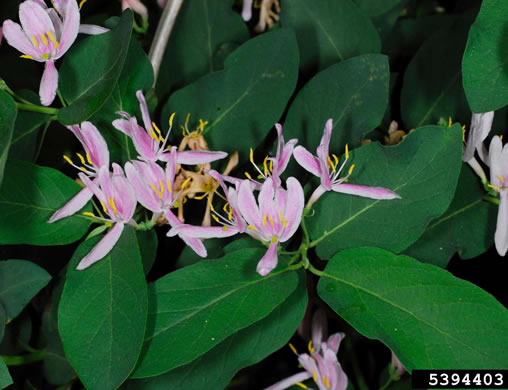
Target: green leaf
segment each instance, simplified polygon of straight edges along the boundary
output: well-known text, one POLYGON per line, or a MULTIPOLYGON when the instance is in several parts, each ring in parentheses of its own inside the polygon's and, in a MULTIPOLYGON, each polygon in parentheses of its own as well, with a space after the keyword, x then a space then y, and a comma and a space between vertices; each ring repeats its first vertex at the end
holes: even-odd
POLYGON ((348 183, 389 188, 399 194, 402 199, 386 200, 376 200, 338 193, 331 191, 324 194, 314 205, 315 214, 307 219, 311 236, 314 240, 312 245, 317 245, 317 254, 324 259, 329 258, 342 249, 361 246, 377 246, 396 252, 400 252, 416 241, 430 221, 444 213, 448 207, 453 197, 461 166, 462 146, 462 130, 457 124, 447 129, 435 126, 423 127, 410 134, 398 146, 384 147, 377 143, 368 144, 352 152, 351 162, 357 166, 348 183))
POLYGON ((232 147, 241 153, 240 159, 247 157, 249 148, 258 145, 282 114, 295 87, 298 74, 298 50, 294 34, 289 29, 277 29, 250 40, 235 51, 226 59, 224 71, 219 71, 203 77, 194 83, 174 93, 163 109, 163 118, 168 118, 172 112, 178 112, 177 121, 183 122, 186 113, 191 112, 191 123, 197 124, 199 118, 209 121, 209 125, 205 128, 204 133, 212 150, 221 150, 232 151, 232 147))
POLYGON ((6 161, 10 145, 11 145, 14 127, 17 114, 16 106, 14 100, 4 91, 0 89, 0 187, 2 184, 6 161))
POLYGON ((73 47, 66 55, 60 70, 60 90, 64 98, 70 105, 59 110, 58 118, 61 123, 68 125, 79 123, 88 119, 104 105, 111 95, 123 69, 129 46, 132 29, 133 18, 131 10, 127 10, 123 13, 117 26, 109 32, 89 37, 73 47))
POLYGON ((8 317, 7 314, 7 310, 3 302, 0 299, 0 341, 2 341, 5 333, 5 326, 7 322, 8 317))
POLYGON ((503 0, 483 0, 479 13, 469 32, 467 44, 462 63, 463 77, 463 82, 469 104, 473 112, 485 112, 499 109, 508 104, 508 28, 506 23, 508 14, 508 3, 503 0))
POLYGON ((83 242, 76 251, 69 265, 67 277, 58 312, 58 325, 65 352, 86 388, 91 390, 100 389, 115 389, 129 376, 137 361, 141 348, 145 331, 147 308, 147 291, 141 258, 134 229, 126 227, 119 241, 107 256, 89 268, 82 271, 74 269, 78 263, 98 241, 99 237, 83 242))
MULTIPOLYGON (((204 241, 204 245, 207 251, 207 259, 215 259, 219 258, 223 256, 224 240, 223 238, 212 238, 204 241)), ((180 268, 192 265, 204 260, 204 259, 188 246, 186 245, 183 249, 178 259, 178 268, 180 268)))
POLYGON ((508 366, 508 356, 505 349, 508 344, 508 311, 492 296, 473 284, 454 277, 450 273, 432 265, 421 263, 407 256, 397 256, 379 248, 358 248, 342 251, 330 260, 318 285, 318 294, 341 316, 366 337, 378 339, 388 346, 410 372, 414 369, 500 369, 508 366))
POLYGON ((363 54, 380 52, 380 38, 368 16, 351 0, 322 0, 318 1, 296 0, 284 1, 281 10, 281 25, 295 30, 297 36, 302 72, 321 70, 337 62, 363 54))
MULTIPOLYGON (((27 352, 27 345, 30 345, 30 341, 33 329, 30 310, 23 311, 5 326, 5 332, 0 344, 0 355, 20 355, 27 352)), ((7 314, 4 313, 5 318, 4 323, 8 321, 7 314)), ((4 304, 0 304, 1 307, 4 304)), ((1 308, 0 311, 4 311, 1 308)), ((0 317, 2 317, 1 312, 0 317)))
POLYGON ((7 311, 7 318, 9 322, 18 315, 28 303, 49 281, 51 277, 46 271, 37 265, 29 261, 21 260, 8 260, 0 262, 0 298, 7 311))
POLYGON ((356 4, 370 17, 376 17, 388 12, 401 2, 401 0, 386 0, 381 2, 377 0, 355 0, 356 4))
POLYGON ((297 273, 282 265, 264 278, 256 274, 256 264, 264 254, 264 250, 247 249, 230 254, 219 260, 209 260, 172 272, 149 285, 149 312, 147 330, 142 355, 132 377, 139 378, 158 375, 190 362, 211 349, 229 336, 265 317, 286 299, 295 289, 298 283, 297 273))
POLYGON ((363 135, 378 126, 382 119, 388 103, 389 79, 389 67, 386 55, 369 54, 350 59, 334 65, 319 73, 307 83, 297 95, 289 110, 284 126, 284 135, 286 139, 297 138, 300 144, 313 152, 320 142, 325 124, 329 118, 333 118, 333 135, 330 148, 336 151, 342 151, 348 142, 351 147, 359 146, 363 135))
POLYGON ((185 86, 206 74, 223 69, 225 61, 217 61, 218 57, 222 57, 222 53, 233 43, 240 44, 249 38, 248 30, 240 15, 233 11, 231 0, 195 0, 191 2, 183 2, 166 50, 160 69, 156 90, 159 96, 164 96, 172 90, 185 86))
POLYGON ((0 389, 3 389, 12 384, 13 382, 6 365, 2 359, 0 359, 0 389))
POLYGON ((440 217, 432 221, 427 227, 423 235, 403 253, 422 261, 445 268, 452 257, 457 251, 462 259, 470 259, 478 256, 485 252, 493 243, 496 224, 496 218, 498 207, 488 202, 484 201, 485 191, 480 181, 467 165, 463 164, 455 195, 447 211, 440 217))
POLYGON ((136 231, 136 235, 142 260, 144 272, 146 276, 151 269, 156 259, 157 250, 158 246, 158 240, 157 235, 154 229, 146 231, 136 231))
POLYGON ((151 378, 127 382, 126 390, 193 389, 221 390, 226 388, 231 379, 240 369, 257 363, 287 343, 302 320, 307 304, 307 294, 305 284, 305 273, 299 273, 300 282, 296 290, 279 306, 265 318, 235 333, 206 353, 187 365, 175 369, 163 375, 151 378))
MULTIPOLYGON (((52 214, 73 197, 81 188, 78 184, 61 173, 51 168, 38 166, 29 162, 10 160, 5 173, 4 182, 0 190, 0 214, 2 218, 0 222, 0 244, 61 245, 71 243, 83 237, 89 227, 91 222, 80 214, 66 218, 51 224, 47 223, 52 214)), ((87 205, 82 211, 91 211, 91 206, 87 205)))
POLYGON ((455 121, 464 123, 470 120, 470 112, 466 100, 461 80, 461 60, 465 45, 467 33, 467 18, 461 18, 432 35, 420 48, 409 64, 405 73, 401 95, 401 113, 405 124, 408 129, 430 124, 437 124, 441 118, 448 120, 450 116, 455 121))

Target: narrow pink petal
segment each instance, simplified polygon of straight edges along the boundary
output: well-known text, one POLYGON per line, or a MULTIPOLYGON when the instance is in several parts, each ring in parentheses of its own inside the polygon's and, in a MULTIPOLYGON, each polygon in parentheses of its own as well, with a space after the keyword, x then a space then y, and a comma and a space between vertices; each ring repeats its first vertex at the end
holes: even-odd
POLYGON ((54 213, 48 221, 50 223, 54 222, 74 214, 83 208, 90 200, 93 196, 92 191, 86 187, 81 190, 70 200, 61 208, 54 213))
POLYGON ((117 217, 121 218, 125 223, 129 222, 132 218, 134 214, 137 203, 137 199, 134 190, 126 178, 122 175, 113 175, 111 179, 111 183, 113 192, 113 198, 115 202, 118 213, 117 217))
POLYGON ((321 171, 320 165, 318 159, 302 146, 298 146, 293 150, 293 155, 299 165, 309 172, 316 176, 320 177, 321 171))
POLYGON ((47 106, 51 105, 55 98, 58 85, 58 72, 53 61, 45 61, 45 69, 41 80, 39 92, 41 103, 42 105, 47 106))
POLYGON ((374 199, 388 200, 391 199, 400 199, 401 197, 393 191, 380 187, 373 187, 361 185, 341 183, 332 185, 332 190, 336 192, 354 195, 374 199))
POLYGON ((296 384, 297 383, 302 382, 312 377, 312 374, 306 371, 304 371, 291 376, 281 381, 280 381, 269 387, 264 389, 265 390, 283 390, 288 388, 296 384))
POLYGON ((169 157, 170 157, 167 162, 165 171, 166 177, 166 181, 168 181, 170 186, 173 192, 172 193, 172 197, 177 195, 173 190, 174 184, 174 180, 175 178, 177 165, 176 160, 176 153, 177 147, 173 146, 170 153, 169 152, 169 157))
POLYGON ((497 251, 500 256, 505 256, 508 249, 508 192, 504 191, 501 191, 500 196, 500 200, 497 219, 497 224, 495 234, 495 246, 497 251))
POLYGON ((116 223, 113 227, 92 249, 85 257, 81 260, 76 268, 78 270, 83 270, 87 268, 96 262, 103 258, 111 251, 118 241, 123 231, 124 227, 124 223, 116 223))
POLYGON ((391 361, 392 365, 396 368, 396 374, 399 376, 403 375, 406 371, 406 370, 403 364, 402 363, 394 353, 392 350, 392 354, 391 361))
POLYGON ((131 136, 132 132, 132 125, 130 121, 129 120, 121 119, 117 119, 112 122, 113 125, 116 129, 129 136, 131 136))
POLYGON ((248 224, 253 225, 260 234, 264 229, 262 225, 262 217, 253 194, 250 182, 246 180, 241 183, 238 196, 238 205, 241 213, 244 218, 248 224))
POLYGON ((224 152, 216 151, 184 151, 180 152, 177 152, 177 163, 184 165, 201 165, 206 164, 225 158, 228 154, 224 152))
POLYGON ((273 179, 269 177, 265 181, 262 186, 258 196, 259 209, 262 219, 266 213, 268 217, 271 216, 275 220, 279 220, 279 214, 274 208, 274 197, 275 193, 273 183, 273 179))
POLYGON ((168 237, 173 237, 181 234, 187 237, 207 239, 212 238, 221 238, 230 237, 238 233, 238 229, 234 227, 227 226, 212 226, 208 227, 196 226, 185 224, 173 227, 167 234, 168 237))
POLYGON ((97 128, 90 122, 86 121, 81 124, 81 133, 83 137, 84 143, 83 148, 89 153, 91 161, 96 168, 99 168, 103 166, 109 166, 109 151, 108 146, 105 140, 97 128))
POLYGON ((154 151, 154 146, 159 143, 153 139, 142 127, 137 124, 137 119, 133 117, 130 119, 131 127, 131 137, 133 141, 134 146, 136 150, 139 154, 141 158, 150 161, 157 161, 158 157, 154 151))
POLYGON ((125 166, 125 170, 127 178, 134 189, 136 194, 137 199, 141 205, 151 211, 156 212, 162 212, 161 204, 157 195, 153 189, 144 181, 142 176, 139 171, 131 162, 127 162, 125 166))
POLYGON ((252 4, 253 0, 243 0, 243 4, 242 11, 241 15, 244 21, 246 21, 246 22, 250 20, 252 16, 252 4))
POLYGON ((48 31, 55 35, 55 32, 53 24, 45 8, 42 7, 39 3, 31 1, 23 1, 19 7, 19 15, 21 24, 27 37, 35 36, 41 46, 42 42, 40 36, 48 31))
MULTIPOLYGON (((89 188, 98 199, 106 205, 107 201, 105 194, 103 192, 95 182, 96 180, 98 183, 98 179, 91 181, 88 177, 88 176, 81 172, 77 174, 81 180, 86 186, 88 188, 89 188)), ((107 167, 103 167, 102 169, 107 170, 107 167)))
POLYGON ((294 148, 296 144, 299 141, 296 139, 291 139, 291 140, 287 142, 284 146, 282 150, 282 152, 279 158, 279 164, 278 168, 279 172, 278 171, 279 175, 283 173, 286 168, 290 160, 291 155, 293 154, 294 148))
POLYGON ((142 18, 147 19, 148 17, 148 11, 146 7, 138 0, 122 0, 122 10, 125 10, 126 8, 130 8, 135 12, 142 16, 142 18))
POLYGON ((122 167, 117 163, 113 163, 112 165, 113 171, 113 175, 119 175, 123 176, 125 175, 122 167))
POLYGON ((164 8, 167 2, 167 0, 157 0, 157 4, 158 4, 160 8, 164 8))
POLYGON ((339 348, 341 341, 345 338, 345 334, 341 332, 334 334, 330 336, 326 342, 326 346, 330 349, 336 354, 338 353, 339 348))
POLYGON ((85 24, 80 24, 79 29, 79 33, 91 35, 99 35, 105 33, 109 31, 109 29, 97 25, 85 24))
POLYGON ((287 197, 286 206, 283 215, 284 220, 288 221, 285 229, 280 239, 281 242, 288 240, 297 230, 300 224, 303 212, 304 204, 304 196, 303 189, 298 180, 291 176, 287 181, 287 197))
POLYGON ((305 370, 311 374, 316 373, 317 378, 320 379, 320 373, 317 365, 315 360, 309 355, 305 353, 298 356, 298 360, 301 365, 305 370))
POLYGON ((138 90, 136 93, 136 96, 139 102, 142 115, 142 117, 146 131, 150 131, 151 128, 152 130, 152 123, 149 112, 147 104, 144 96, 142 90, 138 90))
POLYGON ((314 314, 312 318, 312 342, 315 350, 317 354, 321 348, 321 344, 322 340, 326 337, 328 331, 327 322, 327 318, 326 313, 322 308, 318 308, 314 314))
POLYGON ((269 247, 265 254, 258 263, 256 270, 261 276, 265 276, 269 274, 278 264, 278 260, 277 249, 279 244, 276 241, 275 243, 271 242, 269 247))
POLYGON ((471 126, 468 138, 466 147, 463 158, 463 161, 468 161, 473 158, 475 150, 480 147, 482 143, 486 138, 490 132, 494 116, 494 111, 483 113, 473 113, 471 122, 471 126))
POLYGON ((3 24, 2 29, 3 34, 9 45, 13 47, 17 50, 24 54, 32 56, 35 60, 42 61, 39 51, 35 49, 23 31, 20 25, 10 20, 5 20, 3 24))
MULTIPOLYGON (((198 255, 203 258, 207 256, 207 252, 206 248, 201 240, 197 238, 189 237, 183 234, 178 235, 184 242, 188 246, 198 255)), ((170 226, 174 227, 182 225, 182 223, 170 210, 165 211, 165 215, 170 225, 170 226)))
POLYGON ((55 36, 57 40, 59 40, 61 36, 63 27, 63 23, 60 17, 57 13, 54 8, 51 8, 47 10, 48 15, 50 18, 53 24, 53 26, 55 30, 55 36))
POLYGON ((77 37, 79 29, 80 23, 80 13, 77 1, 71 0, 66 2, 66 8, 63 21, 62 32, 60 40, 60 44, 57 50, 58 52, 56 58, 60 58, 71 46, 74 42, 77 37))

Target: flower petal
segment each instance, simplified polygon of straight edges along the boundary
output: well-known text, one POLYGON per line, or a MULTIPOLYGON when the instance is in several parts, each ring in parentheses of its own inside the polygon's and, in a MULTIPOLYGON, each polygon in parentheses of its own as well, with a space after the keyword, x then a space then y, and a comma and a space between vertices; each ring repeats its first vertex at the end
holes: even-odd
POLYGON ((240 185, 238 197, 238 205, 241 213, 243 217, 247 222, 249 224, 255 227, 258 232, 260 233, 264 230, 261 222, 262 218, 251 188, 249 181, 245 180, 240 185))
POLYGON ((134 190, 126 178, 122 175, 113 175, 111 178, 111 184, 113 192, 111 197, 114 199, 118 213, 122 221, 126 223, 130 221, 134 214, 137 203, 137 199, 134 190))
POLYGON ((146 101, 142 90, 138 90, 136 93, 136 96, 139 102, 142 115, 143 122, 146 130, 149 131, 152 129, 152 122, 150 116, 150 115, 146 101))
POLYGON ((252 4, 253 0, 243 0, 243 4, 242 11, 241 15, 244 21, 246 21, 246 22, 250 20, 252 16, 252 4))
POLYGON ((494 111, 483 113, 473 113, 471 122, 471 126, 466 146, 463 157, 463 161, 469 161, 474 155, 475 150, 480 147, 482 143, 486 138, 490 132, 494 116, 494 111))
POLYGON ((330 336, 326 342, 326 347, 332 350, 336 355, 338 352, 341 341, 345 338, 345 334, 341 332, 334 334, 330 336))
POLYGON ((132 131, 132 125, 130 121, 131 120, 121 119, 117 119, 112 122, 113 126, 114 127, 118 130, 127 135, 131 137, 132 131))
POLYGON ((70 216, 74 214, 83 208, 90 200, 93 196, 93 192, 88 188, 86 187, 81 190, 70 200, 61 208, 54 213, 48 221, 48 223, 52 223, 66 217, 70 216))
POLYGON ((108 29, 97 25, 85 24, 80 24, 78 32, 83 34, 94 35, 99 35, 107 32, 111 30, 108 29))
POLYGON ((269 247, 265 254, 258 263, 256 270, 261 276, 266 276, 276 267, 278 263, 278 259, 277 250, 279 243, 275 242, 276 243, 271 242, 269 247))
POLYGON ((41 80, 39 92, 41 103, 42 105, 47 106, 51 105, 55 98, 58 85, 58 72, 53 61, 45 61, 45 69, 41 80))
POLYGON ((20 25, 10 20, 5 20, 2 27, 2 32, 9 45, 13 47, 17 50, 24 54, 32 56, 35 60, 42 61, 41 56, 39 52, 35 49, 23 31, 20 25))
POLYGON ((124 227, 124 223, 116 223, 113 227, 92 249, 79 263, 76 269, 81 270, 85 269, 103 258, 111 251, 118 241, 123 231, 124 227))
POLYGON ((396 193, 388 189, 380 187, 374 187, 361 185, 340 183, 332 185, 332 190, 336 192, 354 195, 374 199, 388 200, 391 199, 400 199, 401 197, 396 193))
POLYGON ((302 146, 298 146, 293 150, 293 155, 299 165, 309 172, 316 176, 321 177, 321 170, 319 160, 306 149, 302 146))
MULTIPOLYGON (((201 257, 207 257, 207 251, 203 243, 200 239, 187 236, 183 234, 178 235, 185 243, 188 246, 192 249, 201 257)), ((173 227, 175 227, 183 224, 170 210, 165 211, 165 215, 169 223, 173 227)))
POLYGON ((197 238, 209 239, 210 238, 223 238, 230 237, 238 233, 238 229, 234 227, 228 226, 212 226, 206 227, 200 226, 196 226, 185 224, 181 224, 181 225, 173 227, 167 234, 168 237, 173 237, 180 234, 184 235, 188 237, 197 238))
MULTIPOLYGON (((218 151, 184 151, 180 152, 177 152, 177 163, 184 165, 201 165, 206 164, 225 158, 228 154, 224 152, 218 151)), ((160 159, 163 161, 167 161, 167 158, 164 157, 160 159)))
POLYGON ((321 344, 322 340, 326 337, 328 331, 327 322, 327 318, 326 313, 322 308, 318 308, 314 314, 312 320, 312 343, 317 354, 321 348, 321 344))
POLYGON ((108 146, 105 140, 99 131, 91 122, 86 121, 81 124, 81 134, 83 138, 83 146, 87 153, 89 153, 91 161, 96 168, 99 168, 103 166, 109 166, 109 151, 108 146))
POLYGON ((497 251, 500 256, 505 256, 508 249, 508 192, 504 191, 501 191, 500 196, 500 200, 497 219, 497 224, 495 234, 495 246, 497 251))
POLYGON ((304 196, 303 189, 298 180, 291 176, 287 181, 287 195, 286 206, 283 214, 284 220, 288 221, 285 229, 280 238, 281 243, 287 240, 297 231, 300 224, 303 212, 304 204, 304 196))
POLYGON ((490 178, 491 184, 495 185, 499 184, 499 179, 497 176, 502 175, 503 168, 501 164, 501 159, 503 148, 502 141, 499 136, 494 136, 491 141, 489 149, 489 160, 488 164, 490 168, 490 178))
POLYGON ((53 24, 47 12, 39 3, 32 1, 23 1, 19 7, 19 18, 24 31, 27 37, 35 36, 41 46, 43 44, 41 38, 42 34, 46 34, 48 30, 55 36, 55 32, 53 24))
POLYGON ((60 40, 60 44, 57 50, 58 52, 56 58, 60 58, 71 46, 74 42, 77 37, 79 29, 80 23, 80 13, 77 2, 72 0, 66 2, 64 17, 61 36, 60 40))
POLYGON ((283 390, 288 388, 296 384, 297 383, 302 382, 312 377, 312 374, 306 371, 304 371, 291 376, 285 379, 280 381, 269 387, 264 389, 265 390, 283 390))
POLYGON ((158 197, 150 186, 143 180, 143 176, 135 166, 130 162, 125 163, 125 170, 127 178, 130 183, 134 189, 137 199, 142 206, 154 212, 161 212, 163 211, 158 197))

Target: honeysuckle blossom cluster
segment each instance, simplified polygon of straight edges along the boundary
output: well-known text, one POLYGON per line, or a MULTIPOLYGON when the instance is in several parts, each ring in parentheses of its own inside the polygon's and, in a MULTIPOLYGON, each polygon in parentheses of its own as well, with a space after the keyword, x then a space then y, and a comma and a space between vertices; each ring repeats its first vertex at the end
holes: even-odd
POLYGON ((74 43, 79 32, 87 34, 100 34, 108 30, 98 26, 80 24, 80 9, 86 0, 81 0, 79 7, 76 0, 52 0, 53 8, 49 8, 43 0, 27 0, 19 5, 19 17, 21 25, 10 20, 5 20, 2 27, 3 35, 8 43, 22 53, 21 57, 39 62, 43 62, 45 66, 40 85, 39 92, 41 104, 45 106, 51 105, 55 98, 58 85, 58 72, 55 65, 55 61, 62 57, 74 43))

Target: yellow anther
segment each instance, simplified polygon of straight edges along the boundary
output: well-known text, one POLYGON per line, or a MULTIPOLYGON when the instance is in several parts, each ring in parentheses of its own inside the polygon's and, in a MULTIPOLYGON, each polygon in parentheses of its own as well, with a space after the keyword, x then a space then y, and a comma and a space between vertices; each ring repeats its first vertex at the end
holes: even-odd
POLYGON ((201 119, 199 119, 199 124, 198 129, 202 131, 204 130, 204 128, 208 123, 208 121, 204 121, 201 119))
POLYGON ((308 344, 308 349, 311 354, 314 353, 314 349, 312 344, 312 340, 310 340, 308 344))
POLYGON ((317 383, 317 379, 318 379, 317 375, 315 371, 312 371, 314 381, 317 383))
POLYGON ((269 220, 272 227, 274 227, 274 222, 271 216, 269 216, 269 220))
POLYGON ((182 134, 185 138, 186 134, 186 130, 185 127, 181 125, 182 126, 180 126, 182 130, 182 134))
POLYGON ((273 160, 270 160, 269 166, 270 172, 273 172, 273 160))
POLYGON ((251 175, 247 172, 244 173, 246 177, 250 180, 252 180, 252 179, 251 175))
POLYGON ((248 225, 248 229, 249 228, 252 230, 257 231, 257 228, 256 227, 252 225, 248 225))
POLYGON ((58 42, 55 42, 55 49, 58 49, 60 45, 60 42, 56 41, 58 42))
POLYGON ((207 200, 211 211, 215 211, 215 210, 212 204, 210 197, 208 197, 207 200))
POLYGON ((152 125, 155 130, 158 134, 160 137, 161 133, 161 132, 157 125, 156 126, 155 122, 152 122, 152 125))
POLYGON ((355 164, 352 164, 350 168, 349 167, 348 175, 351 175, 355 167, 355 164))
POLYGON ((170 117, 169 122, 169 126, 172 127, 173 125, 173 121, 176 113, 174 111, 170 117))
POLYGON ((22 55, 19 57, 26 59, 34 59, 32 56, 28 55, 22 55))
POLYGON ((232 220, 233 210, 231 206, 230 205, 228 215, 228 219, 231 221, 232 220))
POLYGON ((290 343, 288 343, 288 345, 294 354, 295 353, 297 356, 298 354, 298 353, 295 347, 290 343))
POLYGON ((204 193, 203 195, 197 196, 194 197, 195 200, 201 200, 208 196, 208 193, 204 193))
POLYGON ((502 142, 503 139, 503 135, 500 135, 499 137, 502 142))
POLYGON ((158 141, 159 139, 158 135, 154 132, 153 128, 150 128, 150 134, 152 138, 158 141))
POLYGON ((497 191, 500 191, 500 187, 489 184, 488 187, 492 188, 497 191))
POLYGON ((79 169, 85 173, 89 174, 90 172, 84 167, 79 167, 79 169))
POLYGON ((85 154, 87 162, 91 165, 93 165, 93 161, 92 163, 90 155, 89 153, 86 153, 86 156, 85 154))
POLYGON ((465 141, 465 136, 466 128, 464 124, 462 127, 462 139, 464 143, 465 141))
POLYGON ((48 60, 49 58, 49 54, 47 53, 43 53, 42 56, 43 59, 48 60))
POLYGON ((68 163, 72 165, 74 165, 72 161, 68 156, 64 155, 63 156, 64 160, 68 163))
POLYGON ((168 192, 171 193, 172 193, 172 187, 169 179, 168 178, 166 185, 167 183, 168 192))
POLYGON ((107 199, 110 206, 114 215, 116 214, 118 210, 117 209, 113 198, 109 198, 109 196, 107 199))
POLYGON ((227 231, 227 226, 224 225, 222 228, 223 231, 227 231))
POLYGON ((104 212, 107 212, 107 210, 106 206, 103 201, 100 201, 100 203, 102 207, 104 212))
POLYGON ((332 167, 332 171, 335 173, 336 172, 336 168, 331 159, 329 155, 328 157, 328 164, 331 169, 332 167))
POLYGON ((286 227, 289 221, 287 220, 285 220, 283 224, 283 228, 287 228, 286 227))
POLYGON ((80 10, 81 8, 84 4, 85 4, 87 0, 81 0, 80 4, 79 5, 80 10))
POLYGON ((346 144, 345 149, 345 158, 348 159, 349 159, 349 155, 348 144, 346 144))
POLYGON ((189 177, 182 183, 181 188, 184 189, 187 185, 192 179, 193 178, 189 177))
POLYGON ((339 162, 339 161, 338 157, 334 154, 332 154, 332 156, 334 160, 334 165, 337 166, 339 162))
POLYGON ((223 207, 223 211, 226 213, 228 213, 228 209, 227 208, 229 204, 227 201, 223 207))
POLYGON ((84 212, 81 214, 86 216, 93 217, 95 218, 96 217, 93 213, 89 212, 84 212))
POLYGON ((249 159, 250 157, 250 162, 254 164, 253 150, 254 149, 250 148, 250 152, 249 159))
POLYGON ((302 383, 301 382, 298 382, 294 384, 304 389, 307 389, 308 387, 302 383))
POLYGON ((502 176, 498 175, 497 176, 501 182, 502 183, 504 183, 504 178, 502 176))
POLYGON ((188 124, 190 120, 190 113, 188 113, 186 117, 185 124, 188 124))
POLYGON ((149 185, 153 190, 159 197, 160 198, 162 198, 161 194, 157 188, 156 188, 154 184, 149 184, 149 185))
POLYGON ((278 241, 277 237, 272 237, 271 242, 273 243, 277 243, 278 241))
POLYGON ((161 180, 159 180, 159 184, 161 189, 161 194, 163 193, 165 189, 163 183, 163 181, 161 180))
POLYGON ((76 153, 76 154, 80 160, 83 165, 85 165, 85 160, 83 156, 79 153, 76 153))
POLYGON ((33 34, 32 36, 32 40, 35 47, 38 48, 38 42, 35 36, 33 34))
POLYGON ((263 226, 266 226, 267 218, 267 214, 265 213, 263 217, 263 226))
POLYGON ((46 33, 50 40, 55 43, 56 42, 56 38, 55 37, 52 33, 51 31, 47 30, 46 33))
POLYGON ((50 43, 49 42, 46 36, 44 35, 46 34, 41 34, 41 36, 40 36, 42 41, 45 46, 46 46, 50 43))
POLYGON ((327 388, 330 388, 330 383, 327 377, 325 376, 322 377, 323 382, 327 388))
POLYGON ((264 170, 264 175, 267 176, 268 176, 268 165, 267 167, 268 156, 266 156, 263 162, 264 170))
POLYGON ((173 207, 178 208, 180 207, 180 202, 176 201, 173 203, 173 207))
POLYGON ((448 123, 448 127, 451 127, 452 125, 452 119, 450 115, 448 123))
POLYGON ((220 221, 218 217, 215 215, 213 214, 211 215, 214 220, 218 223, 220 223, 220 221))
POLYGON ((280 216, 279 214, 281 224, 283 224, 283 214, 281 209, 280 214, 280 216))

